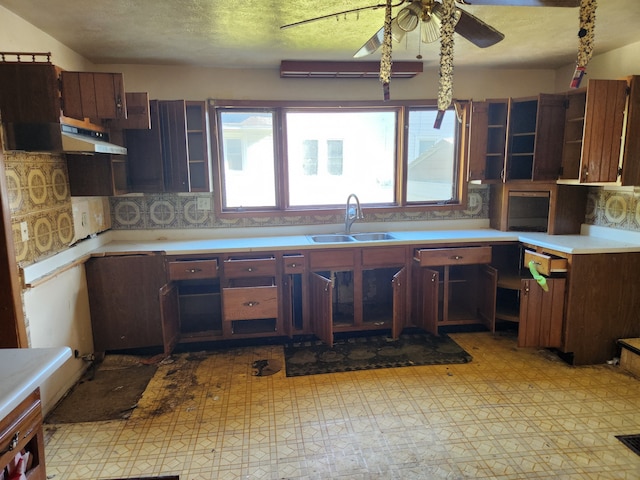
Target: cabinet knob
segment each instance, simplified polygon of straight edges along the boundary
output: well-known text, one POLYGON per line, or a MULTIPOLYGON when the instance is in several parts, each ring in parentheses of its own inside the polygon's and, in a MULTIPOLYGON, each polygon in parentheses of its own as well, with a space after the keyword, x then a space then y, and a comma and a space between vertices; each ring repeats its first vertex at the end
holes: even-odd
POLYGON ((186 272, 189 273, 197 273, 202 271, 202 269, 196 268, 192 268, 190 269, 186 269, 186 272))
POLYGON ((288 266, 291 268, 296 268, 297 266, 297 264, 296 263, 292 263, 288 266))
POLYGON ((247 270, 247 272, 253 272, 253 268, 251 267, 249 267, 245 270, 247 270))
POLYGON ((463 258, 463 256, 455 255, 453 256, 451 256, 450 259, 455 260, 459 260, 463 258))
POLYGON ((259 302, 250 301, 245 303, 242 305, 249 307, 253 307, 259 304, 259 302))

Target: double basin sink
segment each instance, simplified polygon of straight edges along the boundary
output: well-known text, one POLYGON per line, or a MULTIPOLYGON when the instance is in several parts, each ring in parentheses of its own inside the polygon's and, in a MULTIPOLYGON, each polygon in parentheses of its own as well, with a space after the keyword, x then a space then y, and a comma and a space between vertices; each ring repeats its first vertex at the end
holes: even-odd
POLYGON ((321 234, 308 236, 314 243, 338 243, 362 241, 368 241, 391 240, 395 239, 394 235, 387 233, 356 233, 352 234, 321 234))

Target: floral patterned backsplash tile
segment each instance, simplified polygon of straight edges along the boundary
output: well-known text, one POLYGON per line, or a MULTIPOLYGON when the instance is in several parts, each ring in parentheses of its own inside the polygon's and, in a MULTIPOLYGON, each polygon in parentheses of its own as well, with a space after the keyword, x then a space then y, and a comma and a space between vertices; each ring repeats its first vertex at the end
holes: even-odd
POLYGON ((587 198, 585 222, 587 224, 634 231, 640 231, 640 202, 638 198, 639 193, 628 191, 612 190, 596 187, 590 187, 587 198))
POLYGON ((22 152, 4 152, 7 189, 16 258, 19 265, 24 267, 66 249, 73 242, 74 230, 66 162, 63 154, 38 154, 22 152), (27 239, 23 241, 22 226, 26 224, 27 239))
MULTIPOLYGON (((156 194, 140 196, 129 196, 111 197, 110 202, 113 229, 123 230, 132 229, 178 229, 201 228, 220 228, 303 225, 338 223, 343 221, 343 215, 303 215, 292 217, 277 216, 269 217, 248 217, 230 220, 217 218, 211 208, 199 208, 199 203, 213 205, 212 194, 208 193, 192 194, 156 194)), ((488 218, 488 201, 489 189, 483 186, 475 186, 469 190, 469 201, 467 210, 458 210, 423 212, 368 213, 364 208, 365 222, 390 222, 459 219, 477 219, 488 218)))

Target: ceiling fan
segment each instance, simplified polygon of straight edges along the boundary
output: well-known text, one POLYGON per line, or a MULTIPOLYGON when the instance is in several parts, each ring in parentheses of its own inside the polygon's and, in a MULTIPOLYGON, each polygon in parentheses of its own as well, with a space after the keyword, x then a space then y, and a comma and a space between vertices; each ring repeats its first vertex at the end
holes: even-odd
MULTIPOLYGON (((436 0, 400 0, 391 7, 403 7, 392 20, 391 25, 392 39, 399 43, 408 32, 415 30, 419 25, 421 41, 425 43, 435 42, 440 36, 440 28, 442 21, 442 4, 436 0)), ((499 42, 504 38, 503 34, 473 15, 460 8, 456 7, 455 17, 455 32, 480 48, 486 48, 499 42)), ((580 7, 580 0, 455 0, 460 5, 522 6, 561 7, 580 7)), ((376 4, 320 16, 281 26, 281 30, 316 21, 366 10, 385 8, 386 4, 376 4)), ((384 37, 384 25, 354 54, 355 59, 372 54, 382 45, 384 37)))

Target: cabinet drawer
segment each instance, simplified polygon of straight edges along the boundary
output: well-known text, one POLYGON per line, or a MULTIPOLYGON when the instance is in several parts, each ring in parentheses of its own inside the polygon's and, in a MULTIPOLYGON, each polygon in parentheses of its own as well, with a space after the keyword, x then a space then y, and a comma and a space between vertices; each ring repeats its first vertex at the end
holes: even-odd
POLYGON ((354 266, 354 255, 355 249, 347 248, 349 249, 338 249, 309 252, 310 260, 310 268, 315 269, 327 268, 352 267, 354 266))
POLYGON ((283 258, 284 274, 295 274, 304 273, 306 270, 305 261, 304 263, 305 258, 304 255, 284 255, 283 258))
POLYGON ((548 254, 540 253, 529 250, 525 250, 524 261, 524 267, 528 269, 530 261, 534 261, 538 272, 544 275, 550 275, 551 273, 566 272, 567 270, 567 259, 548 254))
MULTIPOLYGON (((5 452, 0 455, 0 468, 4 467, 15 457, 16 453, 21 451, 31 440, 36 435, 40 432, 42 421, 42 417, 39 390, 36 390, 24 400, 6 417, 0 423, 0 452, 5 452), (9 445, 12 445, 12 450, 7 452, 9 445)), ((37 456, 39 452, 31 450, 33 454, 37 456)))
POLYGON ((231 259, 224 261, 224 274, 226 278, 238 278, 264 276, 276 276, 276 263, 275 258, 263 258, 261 259, 231 259))
POLYGON ((387 266, 404 265, 405 261, 405 247, 383 247, 381 248, 364 248, 362 251, 362 265, 366 267, 383 266, 387 266))
POLYGON ((455 265, 478 264, 485 264, 491 262, 491 247, 486 246, 480 247, 439 248, 427 249, 419 249, 416 253, 416 259, 421 266, 434 266, 455 265))
POLYGON ((178 280, 199 279, 214 278, 218 276, 218 264, 217 259, 212 259, 208 260, 197 260, 175 261, 169 262, 169 280, 178 280))
POLYGON ((278 309, 277 290, 277 286, 262 286, 258 287, 224 288, 222 292, 223 306, 223 317, 225 321, 244 320, 267 318, 276 318, 278 309))

